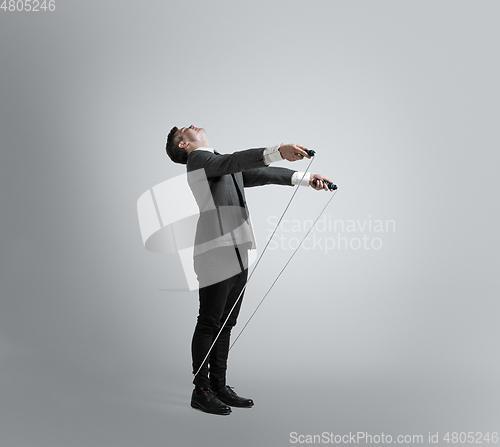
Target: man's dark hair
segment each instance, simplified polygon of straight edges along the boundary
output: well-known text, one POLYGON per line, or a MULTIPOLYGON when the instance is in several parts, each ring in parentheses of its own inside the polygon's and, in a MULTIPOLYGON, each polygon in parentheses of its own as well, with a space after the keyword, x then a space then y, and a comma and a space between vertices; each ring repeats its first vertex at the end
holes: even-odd
POLYGON ((179 137, 175 137, 175 135, 178 130, 178 128, 174 126, 170 131, 167 138, 166 149, 167 154, 173 162, 183 164, 187 164, 188 153, 183 149, 178 146, 182 139, 183 138, 179 137))

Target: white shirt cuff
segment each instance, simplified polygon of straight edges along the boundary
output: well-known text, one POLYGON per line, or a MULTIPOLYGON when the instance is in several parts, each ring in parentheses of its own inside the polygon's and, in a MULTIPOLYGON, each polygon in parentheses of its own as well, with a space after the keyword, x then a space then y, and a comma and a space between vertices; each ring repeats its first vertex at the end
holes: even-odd
POLYGON ((276 144, 278 145, 270 146, 265 148, 263 154, 263 160, 266 165, 268 165, 272 163, 273 162, 282 161, 283 159, 279 151, 280 144, 276 144))
POLYGON ((297 171, 293 173, 291 181, 293 186, 294 185, 300 184, 300 186, 309 186, 310 179, 312 175, 308 172, 306 172, 306 173, 297 171))

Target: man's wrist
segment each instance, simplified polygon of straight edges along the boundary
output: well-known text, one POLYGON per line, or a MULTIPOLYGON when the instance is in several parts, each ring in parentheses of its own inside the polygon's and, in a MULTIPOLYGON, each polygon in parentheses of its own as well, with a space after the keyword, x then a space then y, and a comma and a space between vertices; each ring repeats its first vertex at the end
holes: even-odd
POLYGON ((263 159, 265 164, 268 165, 274 162, 282 161, 283 159, 280 152, 279 153, 280 144, 277 144, 277 145, 266 147, 263 152, 263 159))
POLYGON ((292 185, 309 186, 310 186, 311 174, 312 173, 306 172, 301 172, 297 171, 293 173, 292 178, 292 185))

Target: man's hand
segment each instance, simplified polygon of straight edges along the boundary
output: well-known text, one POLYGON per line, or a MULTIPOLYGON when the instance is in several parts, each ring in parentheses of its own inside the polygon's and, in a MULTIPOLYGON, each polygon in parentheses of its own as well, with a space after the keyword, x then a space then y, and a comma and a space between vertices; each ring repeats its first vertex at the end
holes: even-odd
POLYGON ((333 183, 332 181, 322 175, 318 174, 311 174, 309 184, 311 187, 317 190, 321 190, 332 191, 328 187, 324 182, 333 183), (315 178, 317 180, 315 185, 314 182, 315 178))
POLYGON ((281 144, 279 149, 280 155, 281 153, 282 158, 292 162, 294 161, 301 160, 305 157, 306 158, 312 158, 305 152, 308 148, 295 144, 281 144))

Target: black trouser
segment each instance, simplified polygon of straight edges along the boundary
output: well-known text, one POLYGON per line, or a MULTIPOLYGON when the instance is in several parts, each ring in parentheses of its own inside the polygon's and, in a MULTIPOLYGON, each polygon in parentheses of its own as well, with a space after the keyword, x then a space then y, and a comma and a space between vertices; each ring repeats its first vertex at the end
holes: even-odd
MULTIPOLYGON (((199 309, 199 314, 192 341, 193 374, 197 372, 209 349, 246 283, 248 274, 247 266, 247 250, 238 251, 234 246, 219 248, 195 257, 195 270, 202 285, 202 278, 214 277, 214 270, 227 268, 230 261, 233 265, 235 249, 238 257, 236 264, 240 264, 238 273, 224 280, 200 288, 199 293, 200 304, 199 309), (232 257, 227 256, 230 252, 232 257)), ((243 298, 242 294, 211 351, 210 356, 192 382, 200 388, 209 388, 218 389, 226 385, 226 372, 231 330, 235 326, 243 298)))

